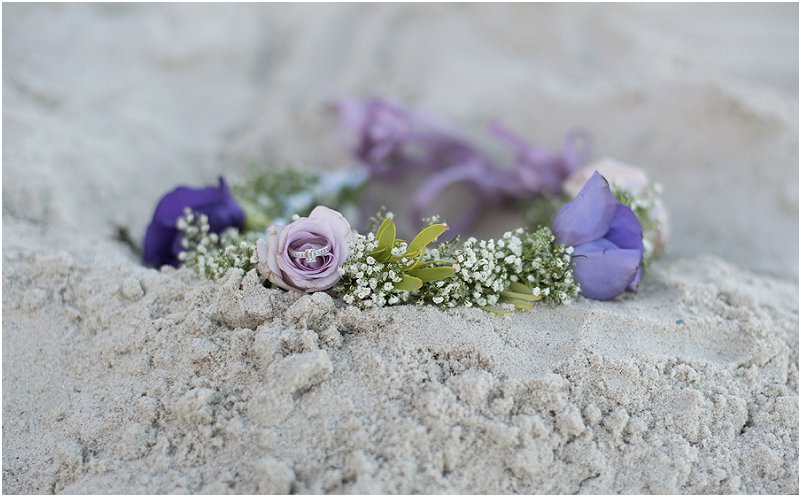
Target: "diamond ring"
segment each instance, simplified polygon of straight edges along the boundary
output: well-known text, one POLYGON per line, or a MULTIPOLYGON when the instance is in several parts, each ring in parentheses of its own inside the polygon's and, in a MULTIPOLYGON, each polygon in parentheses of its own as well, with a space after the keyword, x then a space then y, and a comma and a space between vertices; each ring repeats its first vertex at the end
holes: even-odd
POLYGON ((310 248, 302 251, 296 251, 289 248, 288 253, 291 257, 300 258, 305 258, 307 263, 310 264, 314 262, 318 256, 322 256, 330 252, 332 248, 330 242, 323 238, 316 238, 309 240, 304 240, 303 243, 325 243, 322 247, 315 249, 310 248))

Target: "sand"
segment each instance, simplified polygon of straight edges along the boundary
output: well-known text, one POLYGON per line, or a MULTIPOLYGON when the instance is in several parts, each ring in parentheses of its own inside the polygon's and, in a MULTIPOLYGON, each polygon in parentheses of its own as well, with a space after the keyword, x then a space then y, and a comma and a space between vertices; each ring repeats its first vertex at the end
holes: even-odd
POLYGON ((3 10, 3 491, 7 493, 377 493, 798 493, 798 6, 419 6, 8 5, 3 10), (153 270, 140 266, 137 251, 155 200, 177 183, 209 183, 219 171, 234 175, 248 161, 288 161, 313 170, 347 166, 322 107, 332 96, 380 91, 459 122, 478 138, 485 120, 500 116, 511 125, 553 147, 568 127, 581 124, 594 131, 598 152, 641 165, 664 184, 674 223, 668 254, 650 269, 639 294, 606 304, 580 299, 571 305, 497 317, 478 310, 408 307, 360 312, 322 294, 302 296, 262 287, 255 274, 232 271, 220 282, 207 282, 188 270, 153 270))

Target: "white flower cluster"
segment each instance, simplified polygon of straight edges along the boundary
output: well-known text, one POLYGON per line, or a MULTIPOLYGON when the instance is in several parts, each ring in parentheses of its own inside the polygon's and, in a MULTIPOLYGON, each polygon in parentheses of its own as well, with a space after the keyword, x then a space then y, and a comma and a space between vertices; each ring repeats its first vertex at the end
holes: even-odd
MULTIPOLYGON (((369 233, 367 236, 356 234, 349 244, 348 258, 339 269, 341 279, 336 289, 341 295, 344 302, 361 308, 380 307, 408 302, 411 296, 410 292, 396 289, 394 284, 402 281, 402 269, 412 261, 402 259, 398 262, 379 263, 372 255, 378 244, 373 233, 369 233)), ((399 256, 406 252, 406 244, 392 248, 392 255, 399 256)))
POLYGON ((555 237, 549 228, 543 227, 523 237, 523 257, 525 264, 517 280, 514 275, 511 281, 519 281, 532 288, 532 295, 537 296, 542 295, 544 301, 556 304, 564 304, 573 300, 578 294, 580 289, 578 283, 574 281, 570 261, 574 248, 555 243, 555 237))
POLYGON ((176 221, 176 228, 183 233, 181 245, 184 250, 178 254, 178 259, 186 266, 193 268, 210 279, 217 279, 225 274, 229 268, 236 267, 248 271, 258 262, 254 240, 247 236, 240 235, 237 229, 232 228, 220 235, 209 232, 210 228, 207 216, 201 213, 195 213, 187 207, 182 216, 176 221))
MULTIPOLYGON (((471 237, 466 241, 461 249, 454 252, 451 257, 456 261, 456 273, 453 277, 436 282, 430 290, 428 296, 433 303, 445 307, 453 307, 458 305, 483 307, 497 305, 501 293, 508 284, 509 278, 507 259, 511 265, 520 265, 519 253, 516 258, 505 242, 491 240, 481 240, 471 237)), ((433 249, 431 256, 437 258, 444 255, 433 249)))
POLYGON ((458 249, 451 251, 444 244, 441 250, 430 250, 430 257, 435 258, 441 257, 455 259, 457 272, 453 277, 434 283, 427 291, 427 300, 443 307, 468 306, 489 307, 498 305, 501 300, 501 293, 507 290, 511 282, 520 282, 531 288, 532 295, 552 303, 567 303, 578 294, 578 286, 573 280, 569 262, 572 249, 553 243, 553 235, 547 227, 528 234, 521 228, 503 234, 502 239, 478 240, 471 237, 458 249))
MULTIPOLYGON (((521 228, 507 233, 500 239, 478 240, 471 237, 461 247, 446 243, 426 251, 424 260, 453 260, 456 273, 450 277, 426 284, 419 290, 411 292, 395 289, 395 283, 401 282, 404 271, 412 261, 402 259, 397 262, 380 263, 372 256, 378 245, 374 235, 356 235, 349 245, 349 256, 340 269, 341 280, 336 289, 342 296, 344 302, 363 308, 378 307, 403 303, 430 303, 445 308, 459 306, 501 309, 514 306, 504 303, 503 295, 514 281, 523 284, 531 290, 532 295, 552 304, 568 303, 577 295, 579 288, 573 279, 570 264, 571 248, 554 243, 554 236, 547 227, 529 234, 521 228)), ((393 248, 392 255, 402 256, 407 249, 404 245, 393 248)))

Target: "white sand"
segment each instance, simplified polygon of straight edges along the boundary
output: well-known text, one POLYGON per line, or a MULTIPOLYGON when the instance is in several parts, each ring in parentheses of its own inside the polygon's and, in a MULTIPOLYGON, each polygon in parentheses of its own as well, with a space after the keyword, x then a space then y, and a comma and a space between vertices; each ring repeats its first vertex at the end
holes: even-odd
POLYGON ((7 493, 168 492, 555 492, 798 493, 798 6, 520 6, 510 10, 484 6, 52 6, 8 5, 3 9, 3 491, 7 493), (210 183, 218 171, 233 173, 249 158, 300 161, 312 168, 340 167, 345 161, 319 108, 327 97, 380 90, 462 123, 478 136, 483 121, 494 116, 554 147, 567 127, 582 123, 595 133, 599 153, 642 165, 664 184, 675 222, 669 255, 649 271, 640 294, 610 304, 588 301, 501 317, 477 311, 404 307, 366 313, 342 306, 325 295, 303 296, 262 288, 252 272, 210 284, 187 270, 161 272, 144 268, 117 231, 128 232, 138 245, 156 199, 179 182, 210 183))

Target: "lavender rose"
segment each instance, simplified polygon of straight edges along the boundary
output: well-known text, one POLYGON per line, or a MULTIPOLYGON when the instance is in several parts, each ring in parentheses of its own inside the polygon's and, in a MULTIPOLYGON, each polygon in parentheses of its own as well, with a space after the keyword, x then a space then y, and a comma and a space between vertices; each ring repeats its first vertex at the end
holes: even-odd
POLYGON ((317 206, 307 218, 301 218, 285 226, 273 225, 268 228, 267 240, 261 239, 257 240, 258 270, 263 278, 284 289, 310 293, 330 289, 340 280, 339 268, 348 257, 348 243, 353 236, 353 231, 347 220, 338 212, 323 206, 317 206))
POLYGON ((630 208, 617 202, 605 178, 596 171, 573 200, 563 206, 554 218, 552 229, 557 242, 574 248, 572 259, 574 279, 580 284, 582 296, 598 300, 612 299, 626 291, 636 291, 642 274, 643 246, 643 231, 639 221, 630 208))
POLYGON ((242 228, 246 217, 241 207, 231 195, 224 178, 219 176, 219 185, 202 188, 195 188, 180 186, 163 196, 159 202, 145 235, 143 259, 146 264, 153 266, 170 265, 179 266, 178 254, 183 250, 180 243, 183 234, 176 228, 176 223, 186 207, 207 216, 211 233, 220 233, 228 227, 242 228))

